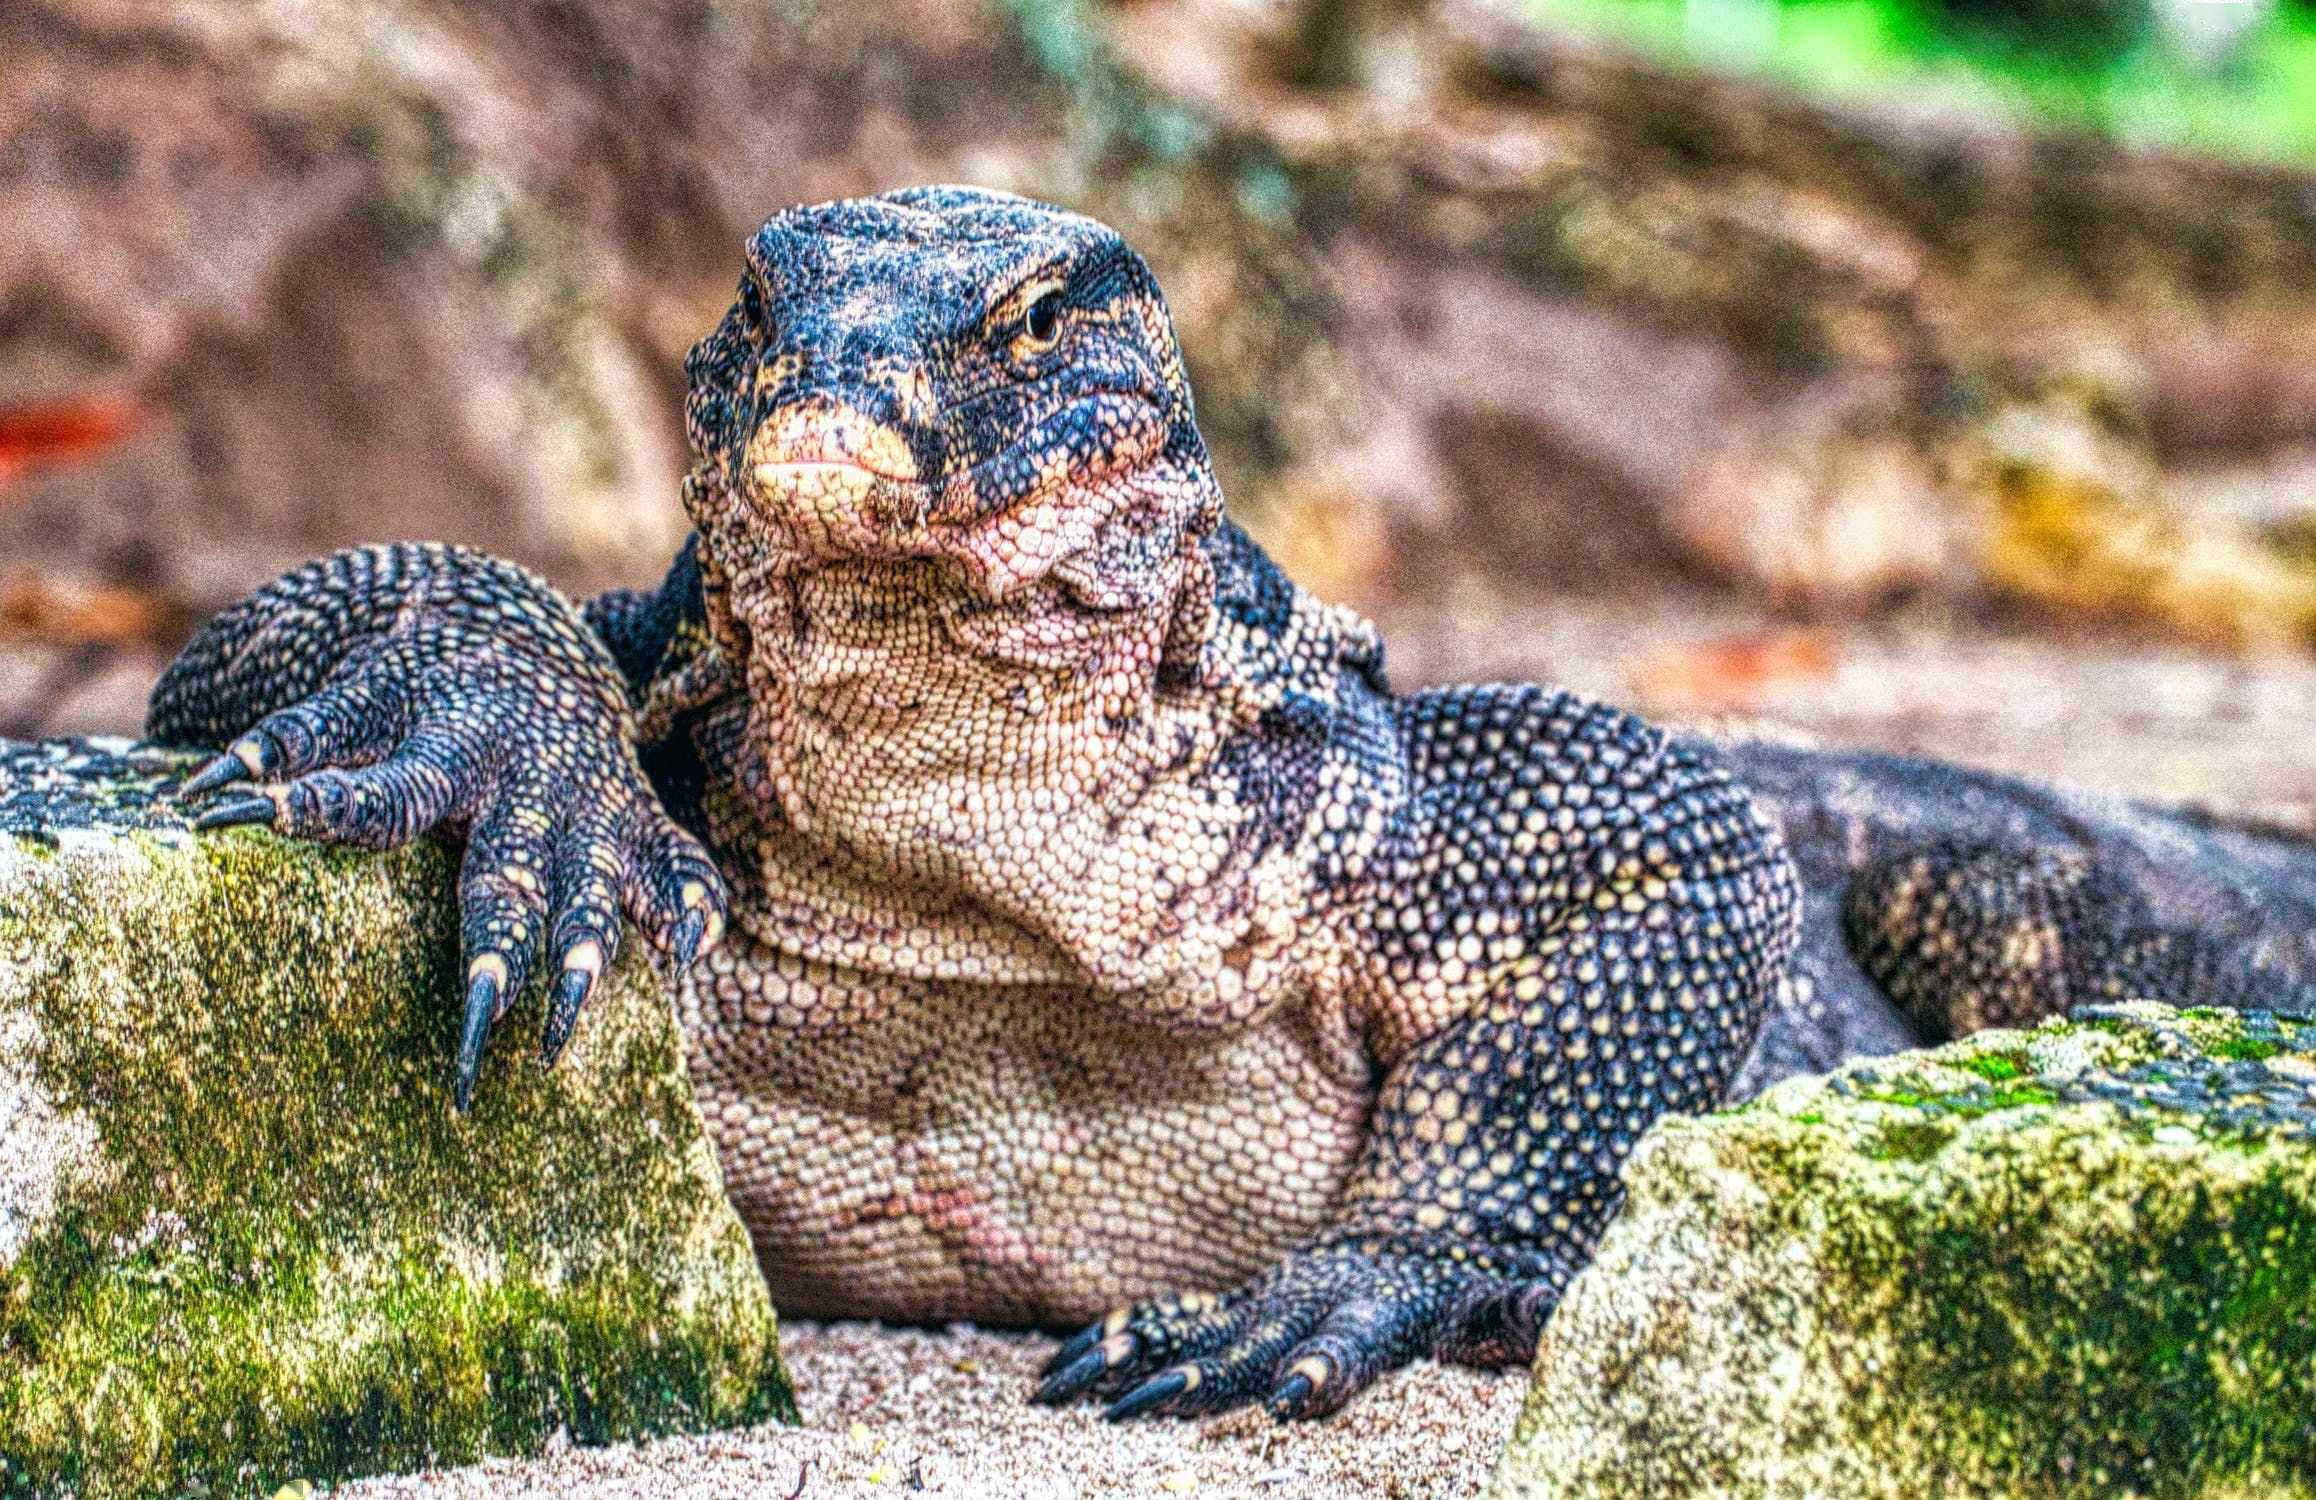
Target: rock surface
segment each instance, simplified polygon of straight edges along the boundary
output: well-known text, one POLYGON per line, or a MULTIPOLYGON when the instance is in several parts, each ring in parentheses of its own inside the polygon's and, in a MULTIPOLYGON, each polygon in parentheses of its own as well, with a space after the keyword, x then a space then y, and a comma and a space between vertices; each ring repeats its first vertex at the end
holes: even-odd
POLYGON ((1659 1124, 1625 1168, 1631 1200, 1548 1328, 1528 1401, 1491 1491, 1502 1500, 1537 1496, 2304 1495, 2316 1490, 2316 1019, 2130 1006, 2089 1010, 2031 1032, 1996 1032, 1779 1086, 1738 1111, 1659 1124))
POLYGON ((382 857, 318 849, 247 831, 194 838, 163 793, 185 762, 123 755, 123 746, 0 746, 0 1495, 270 1494, 275 1486, 794 1416, 771 1309, 744 1231, 724 1200, 663 993, 631 945, 551 1074, 534 1063, 536 1001, 503 1022, 471 1117, 450 1109, 456 958, 451 857, 430 842, 382 857))

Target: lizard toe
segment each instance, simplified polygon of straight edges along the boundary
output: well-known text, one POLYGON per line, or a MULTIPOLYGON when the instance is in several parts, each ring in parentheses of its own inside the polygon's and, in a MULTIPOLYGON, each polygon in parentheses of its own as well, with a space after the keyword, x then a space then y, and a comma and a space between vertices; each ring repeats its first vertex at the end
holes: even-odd
POLYGON ((1061 1350, 1039 1399, 1058 1403, 1091 1391, 1111 1394, 1110 1420, 1147 1415, 1198 1416, 1259 1401, 1279 1420, 1328 1416, 1387 1372, 1426 1354, 1456 1362, 1496 1365, 1532 1358, 1537 1335, 1567 1280, 1561 1263, 1537 1252, 1447 1243, 1432 1236, 1369 1235, 1312 1246, 1291 1255, 1242 1291, 1223 1297, 1193 1297, 1127 1310, 1081 1333, 1061 1350))
POLYGON ((679 967, 688 968, 704 952, 714 947, 728 921, 729 892, 707 851, 693 835, 674 822, 651 798, 638 797, 632 804, 636 826, 625 838, 619 887, 621 905, 655 947, 670 955, 679 967))

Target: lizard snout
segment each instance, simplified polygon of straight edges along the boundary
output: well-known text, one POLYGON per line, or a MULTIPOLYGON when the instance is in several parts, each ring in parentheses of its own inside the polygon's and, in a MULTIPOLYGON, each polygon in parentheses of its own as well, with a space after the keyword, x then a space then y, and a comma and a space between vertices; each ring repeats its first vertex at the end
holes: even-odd
POLYGON ((782 405, 764 418, 747 444, 746 495, 753 508, 810 550, 860 552, 888 548, 922 530, 930 498, 908 439, 897 427, 836 398, 811 397, 782 405))
POLYGON ((918 483, 922 474, 907 436, 895 424, 868 413, 857 404, 832 396, 811 396, 785 402, 765 415, 749 442, 750 463, 838 464, 856 467, 874 476, 902 483, 918 483))

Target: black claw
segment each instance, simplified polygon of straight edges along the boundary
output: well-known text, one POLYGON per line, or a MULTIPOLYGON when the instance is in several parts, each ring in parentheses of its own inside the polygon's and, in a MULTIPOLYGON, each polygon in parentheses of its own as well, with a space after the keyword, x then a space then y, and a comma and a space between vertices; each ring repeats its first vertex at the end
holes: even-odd
POLYGON ((1279 1383, 1268 1398, 1267 1407, 1273 1417, 1280 1420, 1289 1420, 1298 1415, 1315 1388, 1306 1374, 1294 1373, 1279 1383))
POLYGON ((178 794, 181 799, 199 798, 249 775, 249 769, 236 754, 227 753, 217 756, 181 785, 178 794))
POLYGON ((1050 1376, 1092 1349, 1104 1335, 1104 1324, 1096 1323, 1070 1337, 1045 1364, 1041 1375, 1050 1376))
POLYGON ((562 972, 547 1018, 542 1044, 542 1058, 551 1067, 559 1057, 572 1033, 579 1014, 592 988, 594 975, 586 969, 571 969, 562 972))
POLYGON ((458 1058, 454 1103, 460 1113, 468 1112, 479 1075, 484 1047, 496 1014, 500 983, 493 974, 486 972, 474 976, 467 995, 458 1058))
POLYGON ((707 929, 708 914, 703 907, 692 907, 679 921, 673 934, 673 946, 678 963, 687 969, 696 960, 707 929))
POLYGON ((1190 1376, 1183 1370, 1172 1370, 1153 1377, 1110 1406, 1104 1413, 1105 1419, 1112 1422, 1124 1420, 1145 1413, 1187 1390, 1190 1385, 1190 1376))
POLYGON ((1039 1405, 1060 1405, 1074 1399, 1092 1386, 1108 1367, 1100 1350, 1094 1349, 1082 1354, 1064 1368, 1045 1378, 1032 1399, 1039 1405))
POLYGON ((275 803, 269 798, 262 796, 245 796, 211 806, 192 819, 192 827, 199 832, 232 826, 256 824, 271 825, 275 820, 277 812, 275 803))

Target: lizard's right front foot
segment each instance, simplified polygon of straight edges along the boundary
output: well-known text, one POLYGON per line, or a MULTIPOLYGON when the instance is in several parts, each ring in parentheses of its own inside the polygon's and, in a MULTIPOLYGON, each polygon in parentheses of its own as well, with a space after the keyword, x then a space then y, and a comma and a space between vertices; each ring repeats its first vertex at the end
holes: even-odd
POLYGON ((1149 1413, 1201 1416, 1260 1400, 1281 1421, 1330 1415, 1382 1374, 1421 1355, 1490 1368, 1528 1361, 1570 1275, 1564 1264, 1536 1250, 1462 1244, 1422 1233, 1342 1237, 1297 1251, 1244 1288, 1219 1295, 1185 1294, 1120 1309, 1066 1341, 1050 1361, 1034 1400, 1058 1406, 1093 1391, 1112 1399, 1104 1415, 1114 1421, 1149 1413))
MULTIPOLYGON (((639 767, 616 683, 599 681, 579 663, 500 640, 445 642, 397 632, 358 645, 305 699, 260 717, 184 784, 180 796, 209 800, 194 820, 198 829, 262 823, 283 834, 379 849, 399 846, 442 824, 468 829, 459 888, 466 991, 454 1095, 461 1111, 470 1105, 487 1037, 548 948, 557 969, 541 1053, 552 1064, 618 946, 622 911, 686 966, 721 934, 726 891, 703 846, 669 817, 639 767)), ((264 643, 264 597, 215 621, 170 670, 156 694, 155 732, 168 734, 164 704, 201 697, 206 669, 219 684, 226 659, 264 643)))

